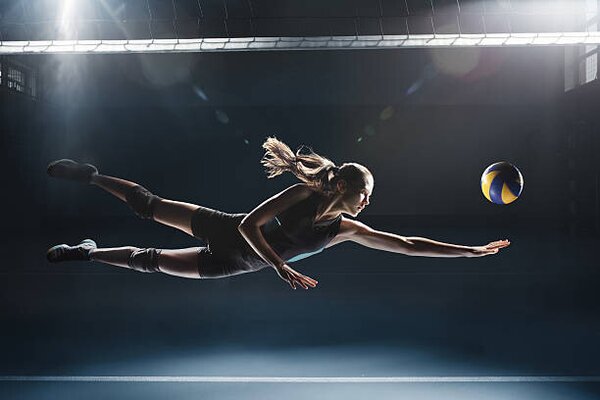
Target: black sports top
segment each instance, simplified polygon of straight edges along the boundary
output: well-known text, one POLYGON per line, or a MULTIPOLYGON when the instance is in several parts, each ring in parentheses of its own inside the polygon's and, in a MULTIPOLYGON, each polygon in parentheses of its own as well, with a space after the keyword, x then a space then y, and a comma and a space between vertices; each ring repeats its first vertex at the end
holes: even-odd
POLYGON ((338 233, 342 218, 341 214, 334 219, 330 220, 315 222, 315 219, 319 204, 323 201, 324 195, 315 190, 310 196, 295 204, 278 215, 265 225, 261 226, 261 230, 267 242, 279 256, 287 262, 297 261, 322 251, 325 247, 338 233))
MULTIPOLYGON (((193 235, 209 245, 205 247, 199 247, 198 268, 201 278, 216 278, 257 271, 270 265, 258 255, 238 230, 239 224, 248 214, 242 213, 232 214, 199 206, 192 218, 191 225, 193 235)), ((267 242, 282 259, 289 263, 305 258, 321 251, 339 232, 342 216, 326 221, 314 222, 320 204, 325 200, 325 195, 314 190, 309 196, 288 208, 260 228, 267 242)))

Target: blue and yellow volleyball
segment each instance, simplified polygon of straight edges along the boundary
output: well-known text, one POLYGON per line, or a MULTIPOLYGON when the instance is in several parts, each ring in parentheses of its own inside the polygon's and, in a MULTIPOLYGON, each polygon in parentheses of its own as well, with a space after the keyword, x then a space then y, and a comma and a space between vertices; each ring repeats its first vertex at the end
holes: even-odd
POLYGON ((481 177, 481 189, 486 199, 493 203, 502 205, 511 203, 519 197, 523 189, 523 177, 519 169, 510 163, 505 161, 501 161, 490 165, 486 168, 481 177))

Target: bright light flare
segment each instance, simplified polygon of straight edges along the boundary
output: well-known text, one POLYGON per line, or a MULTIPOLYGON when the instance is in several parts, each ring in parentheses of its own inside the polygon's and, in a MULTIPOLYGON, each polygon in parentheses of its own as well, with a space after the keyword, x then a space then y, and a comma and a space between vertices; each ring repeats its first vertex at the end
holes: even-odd
POLYGON ((59 31, 62 37, 72 37, 74 32, 74 0, 63 0, 60 15, 59 24, 59 31))
POLYGON ((0 42, 0 55, 9 54, 56 53, 75 54, 138 53, 169 53, 274 50, 312 50, 374 48, 430 48, 548 46, 583 45, 600 45, 600 31, 585 32, 465 34, 421 35, 346 36, 318 37, 256 37, 232 38, 163 39, 121 40, 77 40, 9 41, 0 42))

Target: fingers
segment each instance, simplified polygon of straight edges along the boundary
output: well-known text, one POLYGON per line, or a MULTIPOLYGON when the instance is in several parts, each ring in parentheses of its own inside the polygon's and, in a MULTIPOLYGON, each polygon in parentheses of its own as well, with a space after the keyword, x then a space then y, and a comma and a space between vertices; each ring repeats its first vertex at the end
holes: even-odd
POLYGON ((497 254, 499 250, 497 249, 488 249, 482 248, 484 249, 479 250, 477 254, 475 255, 478 257, 482 257, 494 254, 497 254))
POLYGON ((491 242, 484 246, 476 248, 476 254, 479 256, 485 256, 489 255, 496 254, 502 249, 507 247, 510 245, 510 241, 506 239, 500 240, 491 242))
POLYGON ((310 278, 295 271, 291 273, 291 274, 295 282, 299 285, 305 289, 307 289, 310 287, 314 288, 315 287, 317 282, 310 278))
POLYGON ((287 280, 291 287, 295 290, 296 288, 296 284, 294 278, 289 275, 288 276, 288 280, 287 280))
POLYGON ((289 271, 288 274, 289 272, 290 279, 294 286, 294 290, 296 285, 297 285, 305 289, 308 289, 307 285, 302 281, 298 275, 299 274, 289 271))
POLYGON ((289 284, 292 289, 296 289, 295 285, 295 281, 291 274, 287 271, 283 269, 276 269, 277 273, 282 280, 289 284))
POLYGON ((510 245, 510 241, 508 240, 499 240, 497 241, 491 242, 484 247, 487 249, 498 249, 507 247, 510 245))
POLYGON ((308 286, 315 288, 316 286, 318 282, 315 280, 305 275, 299 274, 298 274, 301 281, 308 286))
POLYGON ((298 287, 295 286, 302 286, 301 284, 296 277, 292 274, 288 272, 289 280, 289 282, 294 290, 298 287))
POLYGON ((297 280, 297 283, 306 290, 308 289, 308 287, 305 283, 300 280, 297 280))
POLYGON ((318 281, 317 281, 294 270, 288 266, 284 266, 282 269, 282 272, 285 276, 284 280, 288 282, 293 289, 296 289, 296 285, 300 286, 306 290, 310 287, 312 288, 316 287, 318 281))
POLYGON ((303 275, 302 274, 302 279, 304 283, 313 288, 317 286, 318 283, 319 282, 307 276, 303 275))
POLYGON ((284 271, 280 276, 282 279, 283 280, 289 284, 292 289, 295 289, 295 286, 292 278, 284 271))

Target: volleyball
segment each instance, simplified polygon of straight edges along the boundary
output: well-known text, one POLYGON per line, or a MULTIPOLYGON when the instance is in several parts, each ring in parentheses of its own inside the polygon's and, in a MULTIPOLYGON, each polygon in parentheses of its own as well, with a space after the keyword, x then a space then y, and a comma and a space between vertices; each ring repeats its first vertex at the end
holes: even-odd
POLYGON ((523 188, 523 177, 519 169, 510 163, 505 161, 501 161, 492 164, 485 169, 481 177, 481 189, 486 199, 493 203, 503 205, 511 203, 519 197, 523 188))

